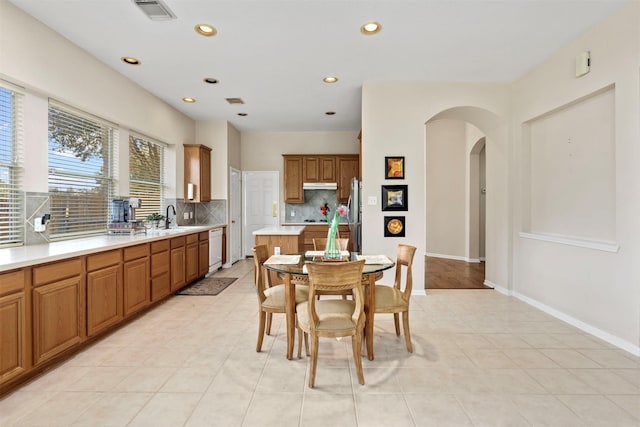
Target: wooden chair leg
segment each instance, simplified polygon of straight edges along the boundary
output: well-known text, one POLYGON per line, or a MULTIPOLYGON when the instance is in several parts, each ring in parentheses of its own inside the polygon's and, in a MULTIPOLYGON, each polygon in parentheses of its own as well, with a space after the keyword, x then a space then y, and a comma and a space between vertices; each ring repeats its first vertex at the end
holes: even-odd
POLYGON ((316 373, 317 367, 318 349, 319 343, 319 337, 312 334, 311 345, 311 362, 309 378, 309 387, 312 388, 314 387, 316 373))
POLYGON ((365 384, 364 379, 363 371, 361 350, 362 346, 362 330, 360 333, 356 333, 352 338, 352 344, 354 361, 356 366, 356 370, 358 377, 359 384, 363 385, 365 384))
POLYGON ((267 313, 266 318, 266 334, 269 335, 271 334, 272 316, 272 313, 267 313))
POLYGON ((399 317, 399 313, 393 313, 396 333, 397 336, 400 336, 400 332, 399 317))
POLYGON ((303 338, 303 331, 299 326, 298 329, 298 356, 297 354, 298 359, 301 359, 302 344, 303 338))
POLYGON ((402 321, 403 325, 404 332, 407 350, 411 353, 413 352, 410 333, 409 320, 409 313, 410 312, 406 311, 402 313, 403 317, 402 321))
POLYGON ((305 331, 303 334, 304 338, 304 342, 306 354, 307 358, 308 357, 310 356, 309 343, 308 339, 308 335, 305 331))
POLYGON ((266 314, 264 311, 260 310, 259 316, 259 320, 258 335, 256 349, 257 352, 261 352, 262 342, 263 344, 263 339, 265 331, 265 324, 266 314))

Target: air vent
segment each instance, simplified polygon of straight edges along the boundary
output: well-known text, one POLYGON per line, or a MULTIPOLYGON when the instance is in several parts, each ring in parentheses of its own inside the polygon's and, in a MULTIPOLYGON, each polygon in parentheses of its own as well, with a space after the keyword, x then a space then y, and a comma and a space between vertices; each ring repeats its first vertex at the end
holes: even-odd
POLYGON ((165 3, 160 0, 132 0, 143 12, 149 19, 156 21, 160 21, 176 19, 176 15, 171 11, 165 3))
POLYGON ((226 101, 230 104, 244 104, 244 101, 240 98, 226 98, 226 101))

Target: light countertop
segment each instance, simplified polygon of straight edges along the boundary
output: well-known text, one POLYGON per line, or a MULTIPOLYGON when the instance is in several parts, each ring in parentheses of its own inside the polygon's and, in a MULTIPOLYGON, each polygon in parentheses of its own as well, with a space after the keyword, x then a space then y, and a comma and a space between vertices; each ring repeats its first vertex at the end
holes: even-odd
POLYGON ((305 228, 305 226, 291 225, 284 226, 276 225, 259 229, 253 232, 254 235, 301 235, 305 228))
POLYGON ((183 226, 166 230, 148 230, 146 234, 124 235, 103 235, 43 244, 16 247, 12 248, 0 249, 0 272, 23 267, 109 250, 116 249, 143 243, 179 236, 226 226, 226 224, 183 226))

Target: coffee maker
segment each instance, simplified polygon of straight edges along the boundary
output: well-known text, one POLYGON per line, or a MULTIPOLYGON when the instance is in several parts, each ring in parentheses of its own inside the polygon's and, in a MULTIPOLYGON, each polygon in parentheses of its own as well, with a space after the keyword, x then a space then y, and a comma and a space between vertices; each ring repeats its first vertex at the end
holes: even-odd
POLYGON ((111 234, 131 234, 146 233, 146 229, 143 221, 136 220, 136 209, 141 207, 141 199, 137 198, 131 198, 127 199, 112 199, 112 220, 108 227, 108 232, 111 234))

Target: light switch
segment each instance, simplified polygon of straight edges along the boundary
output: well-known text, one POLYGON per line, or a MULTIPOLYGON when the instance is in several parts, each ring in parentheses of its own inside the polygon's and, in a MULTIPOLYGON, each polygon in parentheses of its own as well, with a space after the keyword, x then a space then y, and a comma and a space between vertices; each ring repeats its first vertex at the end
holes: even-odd
POLYGON ((377 205, 377 197, 375 196, 368 196, 368 205, 374 206, 377 205))
POLYGON ((185 220, 189 219, 189 214, 188 212, 184 212, 184 213, 183 215, 185 220))

